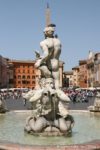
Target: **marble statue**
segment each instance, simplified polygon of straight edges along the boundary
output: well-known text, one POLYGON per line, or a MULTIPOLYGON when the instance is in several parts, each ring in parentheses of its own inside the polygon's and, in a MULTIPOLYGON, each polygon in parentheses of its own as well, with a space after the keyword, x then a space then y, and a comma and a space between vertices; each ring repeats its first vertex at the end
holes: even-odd
POLYGON ((88 110, 92 112, 100 112, 100 92, 97 92, 94 100, 94 105, 88 107, 88 110))
POLYGON ((72 116, 69 113, 68 108, 68 104, 70 101, 70 99, 67 94, 66 94, 60 89, 60 85, 59 83, 60 79, 59 72, 59 58, 61 51, 61 44, 60 40, 56 37, 54 35, 54 29, 55 25, 51 24, 52 25, 47 26, 44 31, 45 36, 45 40, 39 43, 43 51, 42 55, 39 54, 41 53, 36 52, 36 58, 35 67, 41 70, 41 77, 39 81, 39 88, 37 89, 32 90, 27 93, 23 95, 23 97, 31 102, 33 108, 31 116, 29 116, 26 120, 25 130, 29 133, 38 134, 38 133, 44 135, 65 135, 72 131, 71 130, 74 124, 74 120, 72 116))
POLYGON ((39 53, 36 55, 38 55, 38 59, 36 60, 35 67, 40 69, 42 74, 45 78, 52 77, 54 78, 55 88, 59 88, 60 87, 59 82, 59 58, 61 51, 61 44, 60 40, 56 37, 54 35, 54 29, 55 25, 51 25, 47 27, 44 29, 45 41, 44 39, 41 43, 40 41, 40 46, 43 51, 43 55, 41 57, 39 53))

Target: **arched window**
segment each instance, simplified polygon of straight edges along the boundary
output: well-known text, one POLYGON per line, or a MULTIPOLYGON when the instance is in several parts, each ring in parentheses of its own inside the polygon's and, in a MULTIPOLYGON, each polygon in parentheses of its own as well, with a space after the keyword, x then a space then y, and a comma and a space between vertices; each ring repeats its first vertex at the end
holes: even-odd
POLYGON ((35 84, 35 81, 32 81, 32 84, 35 84))
POLYGON ((35 79, 35 76, 32 76, 32 79, 35 79))
POLYGON ((30 79, 30 76, 28 74, 27 79, 30 79))

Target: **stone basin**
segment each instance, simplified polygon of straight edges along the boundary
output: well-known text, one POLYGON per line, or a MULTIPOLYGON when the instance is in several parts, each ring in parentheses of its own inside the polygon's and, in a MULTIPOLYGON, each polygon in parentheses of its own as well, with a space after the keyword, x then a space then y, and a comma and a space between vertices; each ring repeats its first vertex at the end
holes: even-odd
POLYGON ((63 137, 58 137, 56 136, 50 137, 36 136, 30 135, 24 132, 25 119, 32 113, 30 111, 24 112, 25 111, 16 112, 12 111, 14 112, 8 112, 5 114, 1 114, 0 117, 0 141, 4 142, 8 143, 6 142, 21 144, 39 146, 44 146, 51 145, 51 146, 55 145, 60 146, 78 144, 82 144, 93 141, 94 140, 100 140, 100 114, 96 114, 87 112, 79 112, 73 111, 75 112, 70 111, 71 115, 73 115, 75 122, 75 124, 72 130, 72 135, 71 135, 67 137, 61 136, 63 137))

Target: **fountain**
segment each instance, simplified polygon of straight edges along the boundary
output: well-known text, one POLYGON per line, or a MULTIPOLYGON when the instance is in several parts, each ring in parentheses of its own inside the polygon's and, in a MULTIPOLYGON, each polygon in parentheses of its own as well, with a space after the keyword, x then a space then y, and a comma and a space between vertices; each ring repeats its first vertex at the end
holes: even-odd
POLYGON ((54 24, 49 24, 44 30, 45 39, 41 42, 40 41, 40 45, 43 51, 43 55, 40 55, 40 53, 36 51, 36 56, 35 67, 41 70, 41 77, 39 80, 39 85, 38 89, 32 90, 27 93, 28 94, 23 95, 23 97, 31 102, 33 107, 33 114, 26 119, 25 131, 32 134, 39 135, 45 135, 49 136, 58 135, 66 135, 70 133, 71 133, 73 125, 74 125, 74 121, 73 117, 69 114, 68 109, 68 104, 70 101, 69 97, 60 89, 60 85, 59 64, 59 59, 61 51, 61 43, 57 36, 54 36, 55 26, 54 24))
POLYGON ((94 112, 100 112, 100 93, 98 91, 97 93, 94 101, 94 105, 92 106, 90 106, 88 107, 89 111, 94 112))
MULTIPOLYGON (((44 150, 45 149, 51 149, 49 150, 56 149, 54 150, 60 149, 64 150, 65 149, 81 150, 82 149, 100 149, 100 115, 92 113, 88 111, 81 112, 68 110, 68 105, 70 101, 69 97, 60 89, 59 78, 59 58, 61 50, 61 44, 58 38, 54 36, 54 27, 56 27, 52 24, 45 28, 44 32, 45 36, 45 40, 40 43, 42 49, 44 53, 42 57, 37 51, 36 53, 36 59, 35 66, 41 70, 41 77, 39 80, 39 86, 35 89, 30 91, 26 94, 23 95, 23 97, 31 102, 33 108, 31 113, 31 110, 23 111, 11 111, 4 114, 0 114, 0 149, 14 150, 19 149, 27 150, 40 149, 44 150), (73 127, 74 123, 75 118, 75 126, 73 127), (39 136, 33 136, 37 134, 39 136), (72 133, 72 128, 74 129, 72 133), (25 122, 26 119, 26 124, 25 122)), ((95 103, 97 107, 97 102, 95 102, 95 103)))

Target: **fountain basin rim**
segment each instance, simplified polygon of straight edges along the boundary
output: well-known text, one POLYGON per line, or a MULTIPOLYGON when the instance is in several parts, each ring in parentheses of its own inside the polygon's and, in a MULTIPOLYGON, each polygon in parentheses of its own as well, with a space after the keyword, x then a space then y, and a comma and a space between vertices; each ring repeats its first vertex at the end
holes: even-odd
MULTIPOLYGON (((12 110, 8 112, 22 113, 31 113, 33 111, 31 110, 12 110)), ((73 112, 82 113, 90 113, 90 111, 88 110, 69 110, 69 115, 71 112, 75 113, 73 112)))
POLYGON ((69 149, 72 150, 77 150, 75 149, 80 150, 84 150, 82 149, 86 150, 86 149, 90 150, 94 149, 97 150, 95 149, 100 149, 100 140, 93 140, 93 141, 81 144, 64 145, 52 145, 54 146, 50 145, 45 146, 41 145, 43 146, 34 145, 34 146, 32 145, 28 146, 30 145, 26 145, 13 143, 6 141, 0 141, 0 149, 7 150, 17 150, 21 149, 26 150, 41 150, 39 149, 43 150, 47 149, 48 150, 59 150, 61 148, 62 150, 66 150, 64 149, 69 150, 69 149))

